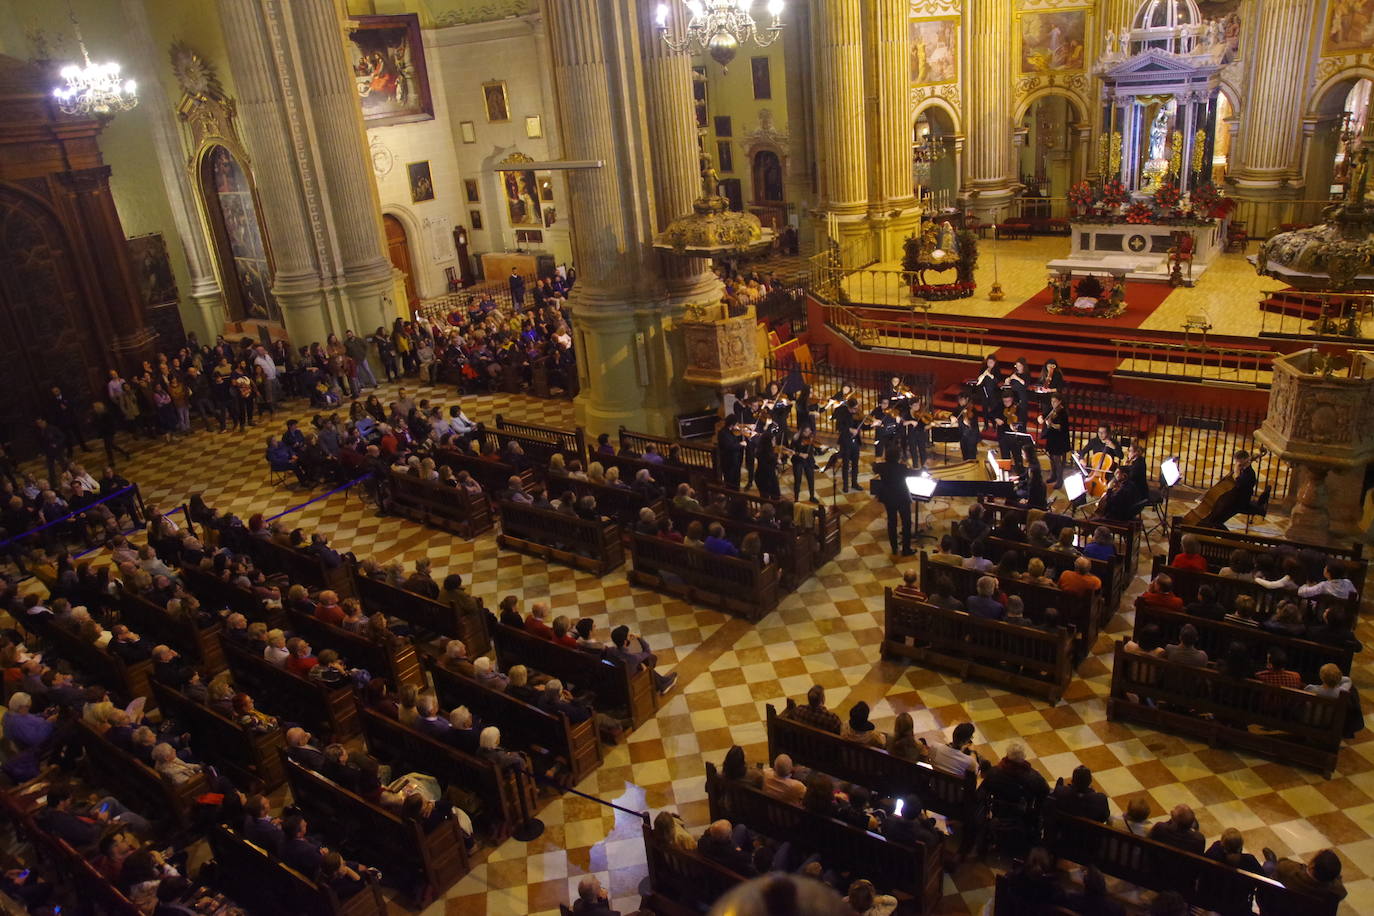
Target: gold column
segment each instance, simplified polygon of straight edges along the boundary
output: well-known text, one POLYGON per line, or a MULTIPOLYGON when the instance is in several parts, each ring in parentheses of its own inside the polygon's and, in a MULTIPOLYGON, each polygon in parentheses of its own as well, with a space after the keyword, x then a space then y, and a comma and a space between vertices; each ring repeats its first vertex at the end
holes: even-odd
POLYGON ((967 42, 965 93, 967 152, 965 159, 967 172, 963 195, 970 210, 985 221, 1002 217, 1016 189, 1011 126, 1012 43, 1011 36, 1013 4, 1005 0, 965 0, 964 26, 967 42))
POLYGON ((645 118, 646 92, 640 62, 642 42, 661 40, 655 33, 642 33, 639 10, 618 0, 542 0, 542 15, 548 26, 565 157, 572 160, 601 160, 602 167, 566 172, 574 226, 579 227, 573 238, 578 281, 570 298, 581 390, 576 400, 577 422, 592 432, 614 432, 619 425, 657 433, 667 433, 685 401, 671 336, 672 322, 682 309, 669 302, 657 253, 651 246, 657 206, 654 193, 652 136, 645 118))
POLYGON ((837 217, 841 244, 867 234, 864 222, 868 199, 868 167, 866 135, 863 29, 863 0, 815 0, 813 5, 817 64, 815 68, 819 147, 817 154, 820 178, 821 209, 837 217))
POLYGON ((1243 39, 1247 92, 1240 135, 1234 147, 1229 177, 1235 180, 1234 196, 1243 201, 1236 218, 1249 220, 1251 235, 1266 233, 1275 223, 1286 221, 1284 207, 1263 206, 1267 202, 1302 197, 1301 181, 1302 119, 1308 83, 1316 57, 1315 44, 1320 38, 1310 0, 1268 0, 1254 9, 1255 23, 1243 39))
POLYGON ((873 110, 876 122, 873 134, 875 141, 870 159, 875 163, 875 179, 871 184, 870 215, 878 240, 878 256, 885 261, 901 258, 903 238, 913 231, 919 219, 914 192, 912 161, 912 132, 910 94, 910 0, 871 0, 871 10, 873 110))

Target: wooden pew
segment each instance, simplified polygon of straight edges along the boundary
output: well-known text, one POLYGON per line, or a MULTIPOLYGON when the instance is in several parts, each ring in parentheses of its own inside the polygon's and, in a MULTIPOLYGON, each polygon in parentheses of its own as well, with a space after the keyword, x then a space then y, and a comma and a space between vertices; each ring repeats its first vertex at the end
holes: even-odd
POLYGON ((366 887, 342 902, 326 884, 316 884, 311 877, 301 874, 226 826, 217 825, 210 828, 208 838, 215 862, 219 865, 225 890, 232 892, 237 901, 254 913, 278 916, 383 916, 388 912, 381 889, 376 881, 364 876, 366 887))
POLYGON ((200 758, 213 763, 227 775, 234 775, 236 784, 247 788, 254 780, 262 782, 264 792, 283 784, 284 775, 281 769, 279 751, 284 745, 283 731, 279 729, 263 733, 254 733, 213 709, 192 700, 179 691, 154 681, 153 689, 163 714, 172 716, 192 734, 192 744, 200 758))
POLYGON ((1350 674, 1354 654, 1349 647, 1337 647, 1304 639, 1274 633, 1264 629, 1224 620, 1217 621, 1196 617, 1183 612, 1172 612, 1146 605, 1136 607, 1133 636, 1138 641, 1145 627, 1152 624, 1159 627, 1166 645, 1177 643, 1180 629, 1190 623, 1198 632, 1197 648, 1207 652, 1210 659, 1219 660, 1225 657, 1232 642, 1239 642, 1246 646, 1254 670, 1262 669, 1266 663, 1267 650, 1272 647, 1281 647, 1287 657, 1287 667, 1302 674, 1309 684, 1319 683, 1318 673, 1321 666, 1328 663, 1336 664, 1346 675, 1350 674))
POLYGON ((367 637, 324 622, 298 611, 288 611, 288 620, 292 629, 315 647, 335 649, 348 666, 365 668, 374 676, 386 677, 398 692, 405 684, 412 684, 421 689, 426 686, 414 646, 406 640, 399 640, 394 648, 378 644, 367 637))
POLYGON ((589 462, 599 462, 607 469, 614 467, 619 469, 621 480, 628 483, 635 479, 637 472, 646 468, 657 485, 666 492, 666 498, 670 500, 680 484, 686 483, 694 489, 699 489, 710 482, 710 478, 703 476, 702 472, 698 469, 680 465, 647 462, 638 457, 627 455, 608 455, 592 453, 589 457, 589 462))
POLYGON ((450 448, 441 448, 434 455, 437 464, 449 466, 455 475, 462 470, 467 470, 488 495, 508 487, 508 481, 511 476, 520 476, 527 486, 534 481, 536 475, 530 470, 521 471, 513 466, 497 461, 490 460, 450 448))
POLYGON ((511 665, 522 664, 585 690, 595 691, 598 711, 624 711, 635 728, 652 718, 657 705, 657 695, 650 670, 642 669, 630 672, 624 662, 581 649, 562 646, 507 625, 496 623, 494 627, 493 638, 500 668, 507 671, 511 665))
MULTIPOLYGON (((433 776, 444 786, 457 785, 480 797, 485 807, 479 822, 498 844, 522 821, 518 786, 514 777, 489 760, 471 755, 435 739, 371 709, 359 708, 364 738, 371 754, 386 762, 393 762, 393 772, 422 772, 433 776)), ((528 798, 529 810, 534 810, 534 799, 528 798)))
POLYGON ((392 471, 389 480, 391 503, 396 512, 414 520, 470 539, 492 528, 492 514, 486 494, 472 495, 460 487, 452 487, 437 481, 427 481, 402 472, 392 471))
MULTIPOLYGON (((1048 575, 1057 580, 1058 574, 1064 570, 1074 568, 1076 558, 1061 552, 1047 548, 1033 547, 1028 544, 996 537, 988 536, 985 540, 984 558, 998 562, 1008 550, 1015 550, 1023 564, 1033 557, 1041 559, 1045 564, 1048 575)), ((1090 572, 1101 580, 1103 597, 1099 626, 1106 626, 1118 608, 1127 585, 1124 559, 1118 556, 1109 561, 1089 558, 1090 572)))
POLYGON ((711 483, 704 486, 702 504, 706 504, 718 495, 724 495, 729 499, 742 499, 754 515, 763 504, 772 505, 778 518, 782 518, 800 507, 804 515, 810 516, 816 540, 818 558, 815 565, 819 566, 834 558, 841 549, 841 519, 839 513, 830 511, 826 506, 807 503, 796 503, 790 500, 766 498, 754 493, 731 489, 721 484, 711 483))
POLYGON ((1277 759, 1282 762, 1312 767, 1330 778, 1334 772, 1343 736, 1348 704, 1347 697, 1329 698, 1250 680, 1239 680, 1205 668, 1187 666, 1149 655, 1125 651, 1123 639, 1116 643, 1110 695, 1107 702, 1108 719, 1138 721, 1163 731, 1190 735, 1218 747, 1234 747, 1277 759))
POLYGON ((1176 891, 1200 911, 1213 911, 1228 916, 1249 916, 1253 911, 1251 900, 1258 895, 1266 907, 1264 913, 1305 914, 1312 916, 1335 916, 1337 906, 1260 874, 1250 872, 1094 821, 1051 812, 1045 816, 1044 845, 1058 856, 1084 866, 1094 865, 1103 873, 1156 892, 1176 891))
POLYGON ((1231 608, 1239 595, 1248 595, 1255 600, 1257 613, 1264 617, 1274 614, 1283 601, 1295 600, 1303 607, 1306 620, 1310 622, 1318 622, 1323 612, 1330 607, 1338 607, 1344 610, 1352 624, 1358 619, 1359 597, 1343 599, 1328 595, 1300 598, 1295 591, 1268 589, 1252 581, 1192 570, 1168 567, 1164 557, 1155 557, 1152 564, 1151 579, 1162 573, 1170 576, 1174 593, 1188 603, 1196 600, 1199 587, 1205 584, 1211 586, 1216 595, 1216 599, 1223 607, 1231 608))
POLYGON ((678 595, 689 601, 708 604, 753 622, 760 620, 776 607, 779 594, 779 568, 775 562, 762 567, 751 561, 712 554, 702 548, 691 548, 655 537, 634 533, 631 542, 633 569, 627 574, 631 583, 678 595))
POLYGON ((395 616, 420 629, 443 636, 460 639, 473 657, 487 653, 491 647, 490 638, 487 632, 484 608, 481 599, 472 598, 468 607, 451 606, 377 579, 370 578, 354 567, 355 592, 366 611, 380 610, 389 617, 395 616))
POLYGON ((328 589, 336 591, 342 597, 352 597, 352 583, 346 564, 336 567, 328 567, 317 557, 305 551, 277 544, 269 539, 244 537, 241 548, 252 556, 257 566, 268 573, 282 574, 293 584, 301 584, 313 590, 328 589))
POLYGON ((107 788, 126 805, 151 821, 169 820, 178 827, 187 827, 195 798, 204 793, 207 786, 204 776, 196 776, 177 787, 129 753, 109 742, 83 721, 77 719, 75 725, 80 742, 86 753, 81 766, 92 784, 107 788))
POLYGON ((197 596, 205 608, 227 608, 233 612, 241 613, 251 622, 264 622, 270 629, 277 628, 285 629, 285 617, 281 607, 269 607, 266 602, 251 591, 222 580, 213 573, 182 565, 180 572, 185 588, 197 596))
POLYGON ((1076 916, 1075 911, 1062 906, 1047 904, 1033 905, 1028 909, 1024 901, 1017 898, 1015 887, 1011 883, 1009 874, 996 875, 992 905, 991 916, 1076 916))
POLYGON ((156 702, 150 685, 153 665, 150 659, 127 664, 116 655, 83 640, 76 634, 50 621, 39 621, 35 618, 27 618, 19 622, 27 629, 40 635, 55 646, 57 654, 85 676, 86 682, 103 686, 110 690, 113 696, 125 705, 135 697, 141 696, 148 699, 148 708, 155 708, 156 702))
POLYGON ((748 533, 758 534, 763 551, 769 554, 779 567, 781 587, 786 591, 794 590, 811 575, 818 565, 814 533, 809 529, 788 528, 782 529, 745 520, 718 517, 704 512, 676 508, 669 504, 669 511, 679 532, 684 532, 692 520, 700 522, 704 530, 709 530, 710 523, 722 523, 730 540, 738 546, 748 533))
POLYGON ((1170 527, 1169 554, 1170 559, 1181 551, 1181 538, 1189 533, 1198 539, 1202 555, 1206 558, 1211 569, 1221 569, 1229 564, 1230 553, 1236 549, 1243 549, 1255 554, 1278 551, 1319 555, 1324 559, 1337 559, 1346 563, 1352 570, 1349 577, 1357 588, 1362 588, 1368 572, 1368 561, 1363 554, 1363 545, 1357 542, 1353 546, 1312 544, 1281 538, 1276 538, 1229 529, 1225 531, 1182 524, 1181 518, 1175 517, 1170 527))
POLYGON ((391 874, 404 876, 423 889, 414 895, 421 900, 435 899, 469 872, 470 867, 463 835, 455 820, 445 821, 427 834, 418 822, 406 820, 348 790, 329 779, 304 767, 283 755, 283 764, 294 804, 303 810, 311 823, 326 831, 332 845, 352 839, 361 861, 391 874))
MULTIPOLYGON (((1143 537, 1143 526, 1139 520, 1128 523, 1094 519, 1085 519, 1055 514, 1047 515, 1044 519, 1055 537, 1063 527, 1073 527, 1080 545, 1090 542, 1097 528, 1102 527, 1111 534, 1117 555, 1125 558, 1128 575, 1135 576, 1138 566, 1139 546, 1143 537)), ((1023 520, 1027 511, 1023 508, 985 500, 982 504, 984 511, 984 520, 995 529, 1003 514, 1009 511, 1017 512, 1023 520)), ((956 542, 962 550, 966 545, 956 536, 956 542)))
POLYGON ((551 561, 556 561, 602 577, 624 563, 624 548, 617 522, 586 519, 577 516, 523 504, 502 500, 497 502, 502 531, 497 538, 498 545, 551 561))
POLYGON ((894 596, 890 588, 885 589, 883 656, 901 655, 931 666, 954 671, 964 678, 976 677, 1005 685, 1016 691, 1042 696, 1054 704, 1061 698, 1074 672, 1073 656, 1074 634, 1072 626, 1059 628, 1054 632, 975 617, 965 612, 942 609, 929 604, 894 596))
POLYGON ((649 445, 655 446, 659 454, 667 460, 672 449, 677 449, 679 465, 691 469, 700 477, 709 482, 720 482, 722 478, 718 463, 718 454, 713 442, 677 440, 645 433, 630 431, 621 425, 618 430, 619 445, 622 451, 628 450, 636 455, 643 455, 649 445))
POLYGON ((547 481, 550 498, 561 496, 565 492, 571 491, 579 498, 588 494, 595 498, 598 512, 619 522, 623 539, 628 539, 628 534, 637 522, 640 510, 648 506, 658 519, 667 511, 667 499, 648 501, 640 494, 628 488, 605 485, 570 477, 549 475, 547 481))
POLYGON ((718 900, 736 886, 748 879, 725 866, 694 851, 685 851, 659 840, 646 820, 642 828, 649 882, 654 897, 686 906, 690 912, 705 912, 718 900))
POLYGON ((510 442, 518 442, 529 460, 539 465, 547 465, 552 454, 562 454, 566 460, 584 460, 586 453, 585 432, 580 426, 571 431, 509 421, 497 413, 494 428, 478 424, 480 442, 488 443, 499 452, 510 442))
POLYGON ((574 785, 593 771, 602 760, 594 719, 572 725, 564 715, 546 712, 442 667, 430 658, 427 666, 441 705, 447 709, 460 705, 465 705, 474 716, 484 721, 500 723, 503 742, 508 747, 545 752, 568 765, 574 785))
POLYGON ((940 849, 929 848, 922 844, 910 846, 890 841, 876 834, 771 797, 745 783, 728 780, 718 773, 714 764, 707 761, 707 792, 711 820, 724 819, 745 824, 757 832, 779 839, 790 839, 800 849, 819 853, 830 866, 864 875, 883 892, 901 891, 913 897, 913 912, 928 913, 940 901, 943 878, 940 849))
POLYGON ((174 615, 140 595, 121 589, 115 599, 115 605, 123 622, 155 643, 164 643, 183 655, 200 669, 208 682, 209 676, 223 670, 226 666, 220 640, 223 624, 217 621, 206 627, 201 627, 188 615, 174 615))
POLYGON ((961 777, 935 770, 930 764, 907 760, 881 749, 865 746, 780 715, 771 703, 766 705, 766 726, 769 760, 775 759, 778 754, 787 754, 798 764, 815 769, 842 780, 856 783, 884 795, 901 796, 914 792, 930 810, 962 825, 968 848, 977 829, 977 776, 972 771, 961 777))
POLYGON ((331 689, 273 665, 265 659, 228 640, 223 640, 224 652, 235 682, 253 695, 259 707, 280 719, 297 722, 326 739, 342 742, 358 734, 360 729, 351 684, 331 689))
POLYGON ((54 872, 58 884, 72 891, 76 899, 82 902, 89 912, 109 916, 146 916, 145 912, 116 887, 95 870, 88 856, 73 848, 68 842, 41 829, 28 815, 13 820, 17 833, 28 838, 33 845, 39 859, 54 872))
MULTIPOLYGON (((1090 595, 1075 594, 1046 586, 1036 585, 1008 579, 999 579, 999 588, 1008 595, 1018 595, 1023 598, 1025 616, 1035 622, 1041 621, 1047 608, 1054 607, 1058 612, 1060 625, 1073 628, 1075 636, 1074 652, 1076 661, 1080 661, 1090 653, 1097 637, 1102 589, 1090 595)), ((976 592, 976 583, 984 574, 975 570, 932 562, 926 552, 922 550, 920 558, 920 581, 927 592, 940 575, 948 576, 955 588, 954 598, 964 601, 976 592)))

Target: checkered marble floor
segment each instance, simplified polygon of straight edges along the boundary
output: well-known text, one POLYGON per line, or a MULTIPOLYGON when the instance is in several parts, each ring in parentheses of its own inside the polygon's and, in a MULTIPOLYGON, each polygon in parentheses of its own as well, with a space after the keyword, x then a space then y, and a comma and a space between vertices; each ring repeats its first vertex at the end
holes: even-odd
MULTIPOLYGON (((979 751, 999 757, 1012 740, 1022 740, 1050 782, 1086 763, 1118 811, 1136 795, 1147 795, 1156 818, 1180 801, 1193 805, 1209 842, 1230 825, 1242 829, 1249 851, 1269 845, 1281 855, 1304 856, 1330 845, 1342 856, 1349 897, 1342 913, 1374 913, 1374 735, 1367 731, 1341 752, 1337 776, 1329 781, 1314 773, 1138 727, 1106 722, 1103 698, 1109 692, 1111 644, 1132 627, 1130 610, 1116 614, 1060 703, 1055 705, 920 667, 879 660, 883 587, 899 581, 899 568, 888 555, 884 517, 867 495, 835 495, 828 480, 821 479, 819 496, 845 513, 842 553, 756 626, 627 584, 623 569, 599 578, 498 549, 491 535, 467 541, 397 518, 380 518, 353 495, 335 493, 287 517, 290 525, 327 532, 336 547, 382 561, 431 558, 437 575, 459 571, 490 607, 505 594, 549 600, 555 612, 594 617, 603 628, 627 623, 650 639, 663 668, 681 676, 653 719, 606 752, 603 765, 576 788, 634 810, 676 809, 694 833, 707 826, 703 762, 721 760, 730 744, 743 745, 752 763, 765 757, 764 704, 801 696, 813 682, 827 687, 829 706, 843 713, 860 698, 873 705, 873 720, 886 730, 900 711, 912 713, 919 731, 932 737, 966 719, 977 724, 979 751)), ((425 912, 470 916, 556 913, 558 902, 572 899, 581 876, 598 874, 621 912, 636 910, 646 873, 638 819, 571 795, 550 801, 538 813, 548 829, 533 843, 510 841, 478 858, 482 863, 425 912)), ((294 415, 306 421, 309 412, 288 410, 245 434, 197 432, 176 443, 127 442, 136 457, 121 470, 165 510, 199 491, 211 505, 242 515, 281 512, 315 495, 270 484, 262 456, 264 437, 294 415)), ((571 403, 497 394, 462 399, 469 416, 490 421, 498 412, 523 422, 571 426, 571 403)), ((967 863, 948 879, 938 913, 978 913, 991 896, 994 872, 987 863, 967 863)), ((921 515, 941 532, 965 507, 961 501, 921 515)), ((1374 675, 1367 654, 1353 676, 1366 697, 1374 695, 1374 675)), ((421 387, 415 395, 453 403, 452 391, 421 387)), ((1369 645, 1374 633, 1366 619, 1358 636, 1369 645)), ((1133 584, 1123 607, 1145 586, 1143 577, 1133 584)))

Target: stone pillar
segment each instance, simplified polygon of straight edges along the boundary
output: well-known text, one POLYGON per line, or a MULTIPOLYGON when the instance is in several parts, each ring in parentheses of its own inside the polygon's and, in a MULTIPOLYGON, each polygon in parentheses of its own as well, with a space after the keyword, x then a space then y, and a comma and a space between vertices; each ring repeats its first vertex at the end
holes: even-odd
POLYGON ((123 0, 121 9, 128 23, 131 47, 148 77, 139 79, 140 102, 151 111, 152 137, 177 236, 184 251, 190 282, 189 295, 193 305, 194 328, 202 342, 211 343, 223 327, 225 316, 222 293, 216 275, 187 170, 173 103, 168 99, 162 83, 153 69, 154 63, 165 59, 154 41, 146 8, 142 0, 123 0))
MULTIPOLYGON (((643 66, 654 206, 653 232, 663 232, 673 220, 691 214, 694 201, 701 194, 700 165, 693 103, 691 62, 686 55, 673 52, 658 36, 655 16, 658 0, 636 0, 641 38, 640 49, 643 66)), ((708 259, 677 257, 664 251, 658 254, 668 295, 675 305, 709 304, 720 299, 721 286, 708 267, 708 259)), ((670 17, 669 27, 680 37, 685 34, 685 16, 670 17)))
POLYGON ((1248 219, 1251 236, 1267 233, 1271 225, 1280 221, 1279 210, 1262 203, 1301 197, 1301 124, 1314 56, 1308 57, 1320 16, 1314 16, 1310 0, 1267 0, 1254 10, 1255 26, 1248 31, 1244 57, 1247 84, 1245 114, 1237 144, 1233 147, 1228 177, 1234 180, 1233 196, 1242 201, 1236 218, 1248 219))
POLYGON ((863 0, 815 0, 813 27, 816 47, 815 90, 814 98, 821 101, 816 112, 818 120, 818 164, 821 217, 834 213, 842 246, 867 234, 864 222, 868 193, 868 168, 864 87, 863 0))
MULTIPOLYGON (((1099 0, 1097 7, 1099 23, 1089 41, 1086 59, 1096 61, 1106 48, 1106 35, 1119 33, 1122 28, 1130 26, 1131 17, 1139 5, 1138 0, 1099 0)), ((1090 137, 1091 149, 1088 160, 1090 165, 1084 176, 1089 181, 1117 176, 1104 175, 1098 159, 1099 139, 1105 133, 1109 138, 1114 128, 1110 121, 1112 111, 1104 105, 1102 121, 1090 137)), ((1091 84, 1092 98, 1103 98, 1104 88, 1102 81, 1094 76, 1091 84)), ((1127 49, 1122 49, 1121 53, 1127 53, 1127 49)), ((1106 171, 1110 171, 1109 164, 1106 171)))
POLYGON ((327 317, 318 259, 325 245, 313 222, 307 202, 318 195, 318 187, 307 187, 307 177, 297 168, 297 155, 301 154, 299 117, 289 117, 277 72, 273 44, 282 40, 279 27, 269 30, 264 14, 265 5, 257 0, 222 0, 218 3, 228 59, 233 73, 240 124, 252 161, 274 264, 273 293, 281 306, 288 335, 300 344, 324 340, 335 324, 327 317))
POLYGON ((668 302, 657 254, 650 245, 655 223, 650 137, 644 114, 646 100, 637 42, 658 41, 656 33, 642 34, 639 11, 617 0, 543 0, 540 7, 548 28, 565 156, 574 160, 602 160, 603 167, 567 172, 574 225, 580 227, 574 238, 578 280, 570 298, 581 390, 576 400, 577 422, 592 432, 614 432, 619 425, 657 433, 668 433, 683 401, 680 371, 674 362, 671 323, 682 311, 668 302))
POLYGON ((962 194, 970 211, 985 222, 998 220, 1006 214, 1009 202, 1016 192, 1016 172, 1012 149, 1011 98, 1012 83, 1011 52, 1012 5, 1004 0, 968 0, 965 9, 963 30, 967 38, 965 93, 966 135, 968 139, 967 174, 962 194))
POLYGON ((912 127, 910 95, 910 0, 872 0, 871 54, 873 76, 871 90, 875 98, 875 145, 869 158, 875 165, 876 175, 871 183, 870 216, 875 222, 879 258, 885 261, 901 260, 904 238, 916 229, 920 215, 914 193, 912 171, 912 127))
POLYGON ((312 126, 312 151, 321 187, 321 197, 331 213, 328 252, 321 273, 324 287, 342 291, 344 312, 355 331, 362 334, 394 319, 394 309, 383 301, 393 288, 392 266, 385 252, 381 214, 355 86, 344 50, 335 0, 290 0, 289 9, 294 22, 298 61, 304 75, 303 85, 309 87, 308 109, 312 126))
POLYGON ((814 102, 814 64, 811 40, 811 9, 807 3, 795 3, 788 6, 785 12, 785 26, 781 40, 784 44, 785 87, 788 115, 788 146, 784 183, 786 200, 795 204, 799 246, 802 252, 815 251, 821 235, 815 220, 807 218, 817 201, 817 184, 815 170, 816 112, 814 102))

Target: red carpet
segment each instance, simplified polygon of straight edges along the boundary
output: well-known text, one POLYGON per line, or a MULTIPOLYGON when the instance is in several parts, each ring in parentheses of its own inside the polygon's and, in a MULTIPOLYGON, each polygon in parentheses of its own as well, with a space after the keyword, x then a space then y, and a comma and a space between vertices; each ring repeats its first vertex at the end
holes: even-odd
POLYGON ((1093 327, 1135 328, 1140 326, 1170 294, 1173 288, 1163 283, 1131 282, 1126 286, 1127 310, 1116 318, 1094 318, 1052 314, 1045 310, 1052 298, 1052 291, 1048 286, 1003 317, 1024 320, 1072 323, 1077 331, 1085 331, 1093 327))

